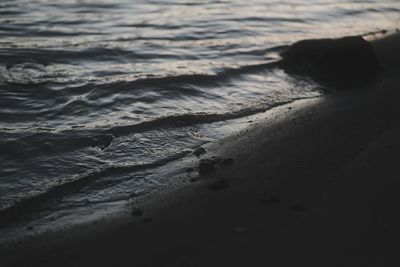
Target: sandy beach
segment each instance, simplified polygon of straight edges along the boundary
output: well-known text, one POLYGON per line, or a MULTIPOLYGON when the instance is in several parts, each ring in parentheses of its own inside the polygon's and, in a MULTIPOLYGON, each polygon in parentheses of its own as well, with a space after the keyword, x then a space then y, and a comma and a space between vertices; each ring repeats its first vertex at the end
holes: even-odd
POLYGON ((399 266, 400 218, 398 211, 400 181, 399 177, 400 125, 398 53, 392 48, 399 44, 397 34, 388 39, 373 42, 380 63, 383 68, 376 81, 348 91, 336 91, 319 98, 298 101, 269 110, 245 130, 204 146, 205 151, 191 167, 197 167, 202 159, 221 159, 214 170, 200 175, 189 185, 132 208, 140 208, 119 217, 1 245, 0 266, 229 266, 399 266))

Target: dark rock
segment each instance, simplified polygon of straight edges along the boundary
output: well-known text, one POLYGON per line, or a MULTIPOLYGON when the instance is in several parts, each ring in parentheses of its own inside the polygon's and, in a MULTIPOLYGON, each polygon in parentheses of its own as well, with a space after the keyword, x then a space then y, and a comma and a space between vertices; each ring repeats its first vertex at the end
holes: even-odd
POLYGON ((221 178, 219 179, 210 185, 208 187, 209 190, 215 191, 223 189, 229 186, 229 185, 226 179, 225 178, 221 178))
POLYGON ((216 168, 216 164, 215 160, 211 159, 202 159, 199 164, 199 173, 202 174, 207 174, 212 172, 215 171, 216 168))
POLYGON ((323 53, 325 51, 332 45, 333 39, 313 39, 311 40, 305 40, 299 41, 293 44, 287 49, 281 53, 281 55, 288 68, 296 68, 300 71, 306 71, 308 67, 320 57, 323 53))
POLYGON ((199 156, 207 152, 206 151, 203 147, 198 147, 198 148, 194 150, 193 154, 198 157, 199 156))
POLYGON ((291 206, 291 209, 297 212, 304 212, 305 210, 305 206, 300 202, 298 203, 297 203, 291 206))
POLYGON ((131 214, 133 216, 142 216, 144 212, 143 209, 135 207, 133 209, 132 207, 131 214))
POLYGON ((280 203, 280 198, 275 196, 264 196, 261 198, 261 202, 264 204, 267 204, 268 205, 280 203))
POLYGON ((325 39, 305 40, 295 43, 281 54, 284 69, 290 72, 309 75, 314 78, 333 85, 337 85, 341 87, 361 83, 368 82, 375 78, 378 68, 378 61, 372 45, 360 36, 351 36, 338 39, 325 39))

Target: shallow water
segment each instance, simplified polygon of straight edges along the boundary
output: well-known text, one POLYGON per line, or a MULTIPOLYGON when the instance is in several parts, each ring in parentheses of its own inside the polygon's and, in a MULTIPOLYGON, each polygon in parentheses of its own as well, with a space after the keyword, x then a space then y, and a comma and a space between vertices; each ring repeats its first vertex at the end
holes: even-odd
POLYGON ((400 2, 396 0, 346 1, 323 1, 297 0, 281 1, 241 0, 219 1, 169 0, 157 1, 121 0, 117 1, 41 0, 15 0, 0 2, 0 215, 12 218, 5 225, 18 219, 20 213, 44 223, 51 221, 66 222, 114 207, 134 197, 147 194, 169 184, 167 177, 179 176, 182 172, 175 164, 198 146, 221 137, 245 126, 246 116, 263 112, 271 107, 298 99, 314 97, 322 94, 321 87, 313 82, 290 77, 280 69, 268 64, 279 59, 278 54, 282 47, 300 39, 332 37, 396 28, 400 21, 400 2), (16 207, 11 213, 1 212, 16 207))

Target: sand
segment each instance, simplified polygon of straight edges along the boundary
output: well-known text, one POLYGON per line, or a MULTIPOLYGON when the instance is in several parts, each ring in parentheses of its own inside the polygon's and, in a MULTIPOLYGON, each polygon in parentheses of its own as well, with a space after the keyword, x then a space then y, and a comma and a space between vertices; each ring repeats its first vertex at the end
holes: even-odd
MULTIPOLYGON (((262 118, 244 130, 205 146, 206 152, 199 157, 205 159, 214 157, 231 160, 217 166, 216 170, 199 176, 197 181, 181 189, 162 195, 142 205, 143 214, 137 210, 133 216, 122 216, 94 224, 80 226, 53 233, 46 234, 1 247, 0 266, 251 266, 399 266, 400 236, 400 218, 398 210, 400 181, 399 177, 400 125, 400 76, 391 61, 390 67, 381 73, 377 81, 350 91, 335 92, 316 99, 299 101, 267 111, 262 118)), ((381 41, 377 47, 379 58, 391 59, 387 54, 395 51, 382 49, 385 45, 381 41)), ((386 66, 387 61, 380 60, 386 66)))

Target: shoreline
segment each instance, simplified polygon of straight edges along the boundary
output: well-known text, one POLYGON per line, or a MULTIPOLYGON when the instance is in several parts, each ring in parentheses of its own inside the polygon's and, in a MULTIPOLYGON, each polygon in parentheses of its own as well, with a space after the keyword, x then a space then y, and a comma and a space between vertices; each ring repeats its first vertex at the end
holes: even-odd
POLYGON ((44 230, 34 227, 27 229, 31 225, 28 221, 26 225, 23 220, 18 228, 5 228, 5 230, 12 230, 12 234, 21 229, 26 232, 14 238, 4 238, 0 239, 0 247, 4 244, 23 242, 27 240, 35 240, 41 235, 57 235, 61 232, 72 230, 78 228, 90 228, 94 225, 117 221, 121 219, 128 220, 131 216, 130 208, 135 207, 141 207, 141 209, 162 209, 166 204, 166 200, 172 199, 174 195, 186 190, 191 190, 202 183, 207 183, 208 175, 199 175, 198 170, 199 163, 202 159, 219 158, 223 153, 225 158, 232 158, 225 152, 220 151, 228 146, 220 144, 231 142, 232 139, 246 137, 249 130, 256 129, 258 125, 263 123, 274 124, 288 116, 287 112, 294 106, 300 108, 319 101, 324 96, 311 97, 313 98, 298 99, 291 102, 273 107, 264 112, 241 118, 242 124, 246 124, 233 132, 229 135, 224 137, 200 146, 207 149, 205 153, 197 156, 192 153, 188 153, 188 155, 175 164, 186 170, 183 174, 178 174, 174 181, 170 183, 166 186, 146 195, 135 198, 119 206, 125 206, 125 208, 120 208, 110 213, 104 212, 104 215, 100 215, 96 216, 92 219, 83 220, 76 223, 66 224, 61 227, 48 227, 44 230))
MULTIPOLYGON (((186 155, 178 160, 168 163, 173 167, 162 166, 169 170, 165 171, 173 175, 167 180, 163 186, 147 194, 137 196, 131 199, 122 200, 117 203, 112 203, 115 207, 101 211, 94 212, 93 215, 81 218, 77 215, 78 220, 71 223, 57 223, 48 225, 29 220, 29 214, 19 215, 22 219, 13 223, 0 222, 7 225, 1 230, 8 235, 0 235, 0 248, 3 243, 8 244, 36 238, 41 235, 53 234, 71 229, 84 227, 96 224, 103 220, 108 221, 119 220, 115 218, 126 217, 130 218, 130 207, 138 206, 142 207, 153 206, 158 206, 172 195, 186 189, 185 187, 195 186, 199 176, 198 169, 199 162, 204 158, 210 158, 213 153, 210 149, 207 154, 195 155, 196 149, 204 147, 218 149, 215 145, 226 139, 230 140, 234 136, 241 136, 251 128, 255 128, 261 121, 268 120, 270 124, 275 122, 277 117, 283 116, 289 106, 303 106, 316 101, 322 97, 322 95, 315 97, 296 99, 286 103, 281 103, 268 109, 264 112, 251 115, 237 119, 235 123, 236 127, 232 128, 233 130, 229 135, 202 145, 198 147, 192 152, 185 151, 186 155)), ((24 205, 24 209, 14 210, 12 212, 17 214, 23 211, 29 211, 29 205, 24 205)), ((9 221, 12 217, 8 218, 9 221)))
POLYGON ((144 208, 144 214, 135 216, 126 215, 93 225, 84 225, 7 245, 2 251, 5 266, 123 266, 127 265, 148 266, 262 266, 269 264, 273 266, 391 266, 398 263, 396 256, 399 247, 391 243, 400 237, 397 229, 396 204, 400 199, 395 192, 400 184, 395 178, 397 167, 396 153, 400 147, 397 137, 400 132, 400 124, 397 116, 400 112, 398 104, 400 79, 394 74, 382 74, 379 81, 358 90, 338 92, 316 99, 281 106, 241 132, 204 146, 207 151, 202 157, 216 156, 223 159, 232 158, 234 163, 218 168, 208 175, 201 175, 199 181, 150 201, 144 208), (221 185, 214 190, 210 186, 217 183, 221 185), (25 258, 18 258, 22 252, 25 258))

